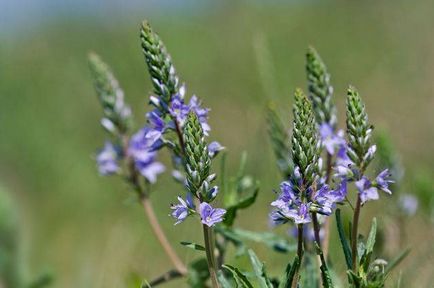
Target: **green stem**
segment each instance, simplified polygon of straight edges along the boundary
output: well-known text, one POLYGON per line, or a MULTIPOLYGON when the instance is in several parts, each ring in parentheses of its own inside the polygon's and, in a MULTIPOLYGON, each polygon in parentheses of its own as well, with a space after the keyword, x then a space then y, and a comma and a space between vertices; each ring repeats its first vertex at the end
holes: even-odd
MULTIPOLYGON (((324 239, 322 243, 323 252, 324 258, 327 258, 330 240, 330 221, 331 221, 330 217, 327 217, 325 221, 323 226, 324 232, 324 239)), ((327 152, 326 167, 326 184, 329 184, 330 182, 332 170, 332 155, 328 153, 327 152)), ((316 242, 320 243, 317 239, 316 242)))
POLYGON ((297 227, 298 231, 297 236, 298 241, 297 242, 297 253, 298 259, 299 261, 297 270, 294 275, 293 281, 291 286, 292 288, 296 288, 298 283, 299 274, 299 270, 301 266, 303 255, 303 224, 298 224, 297 227))
POLYGON ((215 258, 214 253, 214 248, 213 233, 212 228, 208 227, 207 225, 203 224, 203 230, 204 240, 209 271, 212 284, 212 288, 220 288, 217 278, 217 270, 215 258))
POLYGON ((358 232, 358 224, 360 215, 361 205, 361 200, 359 194, 357 197, 357 201, 353 216, 351 239, 352 256, 353 272, 356 273, 357 269, 357 256, 358 232))
MULTIPOLYGON (((322 252, 322 248, 320 236, 320 227, 317 216, 317 213, 313 212, 312 215, 312 219, 314 231, 314 235, 315 241, 316 241, 318 246, 321 250, 322 252)), ((327 267, 326 261, 323 253, 322 253, 318 256, 320 256, 321 265, 324 267, 327 267)))

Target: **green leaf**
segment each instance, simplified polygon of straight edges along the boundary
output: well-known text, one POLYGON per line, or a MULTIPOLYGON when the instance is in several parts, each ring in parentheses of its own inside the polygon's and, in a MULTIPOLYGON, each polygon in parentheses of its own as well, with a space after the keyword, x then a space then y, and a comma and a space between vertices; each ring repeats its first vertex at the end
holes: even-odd
POLYGON ((257 256, 254 252, 253 250, 249 249, 248 252, 254 271, 260 285, 260 287, 265 288, 273 288, 271 282, 266 273, 265 267, 263 263, 259 260, 257 256))
POLYGON ((189 287, 194 288, 202 288, 207 287, 206 285, 206 281, 207 281, 210 275, 209 274, 208 266, 206 258, 201 258, 197 260, 188 265, 188 281, 189 287))
POLYGON ((264 244, 277 252, 284 253, 292 252, 296 250, 296 245, 290 243, 286 238, 280 237, 274 233, 266 232, 255 232, 241 229, 237 228, 230 228, 219 225, 220 226, 216 226, 215 231, 220 234, 228 240, 232 242, 235 246, 240 247, 245 247, 242 240, 248 240, 264 244))
POLYGON ((318 275, 317 259, 317 255, 312 253, 306 253, 304 257, 304 272, 303 283, 302 287, 319 287, 318 280, 319 280, 318 275))
POLYGON ((294 279, 296 272, 299 270, 300 266, 300 261, 298 257, 298 255, 296 255, 293 262, 291 269, 288 275, 287 284, 288 286, 285 287, 290 287, 293 282, 294 281, 298 281, 298 279, 294 279))
POLYGON ((199 251, 203 251, 207 250, 201 245, 194 243, 182 241, 181 243, 180 241, 180 244, 189 248, 199 251))
MULTIPOLYGON (((326 263, 325 263, 320 266, 322 282, 322 284, 324 288, 333 288, 333 285, 331 277, 326 263)), ((317 242, 315 242, 316 251, 322 262, 325 262, 325 259, 323 255, 323 252, 317 242)))
POLYGON ((288 275, 290 274, 291 268, 291 263, 288 263, 285 270, 284 274, 281 276, 280 281, 278 288, 289 288, 291 286, 291 282, 288 282, 288 275))
POLYGON ((347 270, 347 274, 351 284, 355 285, 350 287, 360 288, 361 284, 362 279, 351 270, 347 270))
POLYGON ((242 209, 244 209, 252 205, 256 200, 259 190, 259 185, 260 184, 256 183, 253 192, 240 200, 234 204, 226 208, 227 211, 223 222, 224 223, 229 226, 231 226, 236 218, 237 210, 242 209))
POLYGON ((336 209, 336 218, 337 226, 339 237, 341 243, 345 258, 347 267, 348 269, 352 269, 352 257, 350 248, 346 238, 341 219, 340 209, 336 209))
POLYGON ((220 269, 218 272, 218 280, 222 287, 223 288, 231 288, 233 287, 229 281, 228 281, 224 275, 224 274, 220 269))
POLYGON ((372 253, 375 244, 377 227, 377 223, 376 218, 373 218, 371 228, 366 245, 366 253, 372 253))
POLYGON ((236 282, 238 286, 236 287, 245 288, 253 288, 253 286, 244 274, 237 268, 230 265, 223 265, 222 267, 228 270, 232 275, 236 282))
POLYGON ((361 258, 360 263, 365 273, 366 271, 367 273, 370 264, 371 256, 373 252, 374 247, 376 238, 377 224, 376 218, 373 218, 371 227, 370 231, 365 247, 364 252, 361 258))
POLYGON ((389 262, 385 269, 385 274, 388 275, 396 266, 400 264, 400 262, 406 258, 410 252, 411 249, 409 247, 399 254, 396 258, 395 258, 389 262))

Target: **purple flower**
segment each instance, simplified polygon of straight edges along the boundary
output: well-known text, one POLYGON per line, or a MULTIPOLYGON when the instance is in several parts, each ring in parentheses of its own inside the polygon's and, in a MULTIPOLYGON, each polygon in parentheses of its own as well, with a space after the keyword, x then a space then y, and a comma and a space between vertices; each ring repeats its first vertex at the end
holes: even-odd
POLYGON ((192 213, 194 213, 195 206, 194 205, 192 197, 190 193, 188 193, 185 202, 179 195, 178 198, 179 204, 172 204, 171 207, 172 211, 171 216, 176 219, 178 221, 174 224, 176 225, 182 222, 192 213))
POLYGON ((373 187, 371 182, 367 177, 363 176, 360 180, 356 181, 355 184, 358 190, 362 204, 370 200, 375 200, 379 199, 379 195, 376 187, 373 187))
POLYGON ((156 162, 156 157, 157 153, 146 150, 137 150, 132 154, 134 159, 136 169, 138 170, 140 174, 146 178, 150 183, 155 183, 157 179, 157 176, 165 171, 164 165, 159 162, 156 162))
POLYGON ((194 111, 198 117, 199 121, 200 122, 205 135, 207 136, 209 131, 211 130, 209 125, 207 121, 208 119, 208 115, 209 109, 200 107, 200 103, 201 104, 196 96, 192 96, 190 100, 188 105, 184 103, 184 98, 179 94, 177 94, 172 97, 169 109, 169 112, 176 120, 182 127, 190 111, 194 111))
POLYGON ((143 150, 147 150, 151 151, 156 150, 162 145, 161 141, 162 131, 161 131, 145 126, 132 136, 130 140, 129 147, 129 152, 133 153, 134 151, 138 150, 142 151, 143 150))
POLYGON ((152 111, 147 113, 146 116, 148 120, 148 121, 151 125, 152 129, 153 129, 159 132, 163 132, 165 128, 165 123, 163 119, 162 119, 159 111, 158 110, 154 110, 152 111))
POLYGON ((112 143, 107 141, 104 146, 99 152, 96 159, 99 172, 102 175, 110 175, 115 173, 119 171, 119 166, 117 162, 118 158, 118 152, 112 143))
POLYGON ((269 215, 269 225, 272 227, 283 224, 287 223, 289 219, 284 216, 279 210, 273 210, 269 215))
POLYGON ((219 143, 220 142, 214 141, 208 145, 208 153, 211 158, 215 157, 219 152, 225 149, 226 148, 219 143))
POLYGON ((295 212, 297 212, 288 218, 292 218, 294 220, 295 224, 303 224, 311 222, 311 216, 310 218, 309 208, 310 204, 308 203, 302 203, 299 207, 299 209, 294 211, 295 212))
POLYGON ((215 224, 220 222, 223 221, 223 217, 226 212, 226 210, 218 208, 214 208, 209 204, 203 201, 200 205, 200 214, 202 223, 210 227, 214 226, 215 224))
POLYGON ((341 145, 345 143, 343 132, 344 131, 340 130, 336 133, 331 125, 327 123, 322 123, 319 128, 319 131, 322 143, 326 149, 328 153, 332 155, 335 153, 335 149, 341 145))
POLYGON ((343 144, 339 146, 339 149, 336 156, 336 165, 345 167, 349 167, 353 165, 353 163, 350 159, 347 154, 347 148, 346 143, 343 143, 343 144))
POLYGON ((400 208, 403 213, 409 216, 413 216, 417 211, 419 203, 418 204, 418 199, 414 195, 408 194, 402 194, 404 195, 400 195, 398 203, 399 208, 400 208))
POLYGON ((388 179, 391 175, 388 169, 386 169, 379 173, 375 180, 374 185, 374 186, 383 191, 389 194, 393 194, 392 193, 389 189, 389 183, 394 183, 394 181, 390 179, 388 179))

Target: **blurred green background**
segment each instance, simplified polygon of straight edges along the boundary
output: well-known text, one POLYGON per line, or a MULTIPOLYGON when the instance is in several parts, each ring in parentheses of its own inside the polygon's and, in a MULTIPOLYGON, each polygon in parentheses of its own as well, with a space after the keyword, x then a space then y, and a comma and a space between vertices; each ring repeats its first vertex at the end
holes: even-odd
MULTIPOLYGON (((418 287, 432 287, 432 266, 434 262, 433 225, 430 220, 434 163, 433 143, 434 139, 434 2, 430 0, 358 1, 345 0, 333 1, 306 0, 278 1, 53 1, 44 0, 24 1, 1 0, 0 11, 0 181, 17 208, 21 253, 27 272, 31 277, 44 270, 53 271, 56 279, 53 287, 126 287, 132 273, 152 279, 171 265, 151 234, 142 210, 120 179, 99 177, 94 162, 95 150, 103 144, 106 135, 99 126, 101 110, 94 92, 86 60, 88 51, 96 51, 111 65, 135 113, 137 128, 142 124, 151 87, 139 43, 139 24, 147 18, 166 43, 182 80, 186 82, 188 95, 197 94, 211 109, 212 139, 217 139, 228 148, 230 170, 235 171, 241 150, 249 153, 248 171, 262 181, 260 199, 251 209, 242 212, 238 225, 257 231, 268 229, 267 213, 280 179, 266 134, 265 109, 268 99, 273 98, 289 127, 293 90, 297 87, 305 88, 304 55, 308 45, 315 46, 329 67, 343 128, 345 90, 349 83, 357 87, 365 101, 371 122, 389 131, 406 168, 404 191, 418 195, 422 206, 416 217, 406 220, 406 246, 413 246, 412 254, 400 268, 411 267, 402 275, 418 287)), ((184 240, 202 240, 194 221, 173 227, 173 221, 168 217, 169 205, 181 191, 167 173, 156 186, 153 199, 163 226, 174 243, 184 240)), ((387 226, 393 200, 383 195, 382 200, 368 205, 361 219, 366 232, 368 214, 380 214, 383 226, 387 226)), ((269 253, 261 246, 254 246, 273 274, 279 275, 288 256, 269 253)), ((196 253, 175 244, 183 260, 193 260, 196 253)), ((335 259, 337 268, 343 262, 340 250, 335 259)), ((182 280, 167 287, 183 287, 182 280)), ((167 155, 161 155, 168 165, 167 155)))

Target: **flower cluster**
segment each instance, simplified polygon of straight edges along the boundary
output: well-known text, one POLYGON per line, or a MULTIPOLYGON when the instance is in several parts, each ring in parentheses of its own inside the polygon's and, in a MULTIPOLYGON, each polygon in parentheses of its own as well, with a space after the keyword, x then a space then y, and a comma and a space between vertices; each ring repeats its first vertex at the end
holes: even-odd
POLYGON ((277 209, 271 213, 271 220, 276 224, 280 224, 288 222, 290 220, 297 224, 310 223, 312 220, 309 213, 316 212, 323 215, 330 216, 337 203, 343 202, 347 193, 347 187, 346 180, 342 180, 342 181, 335 190, 331 190, 328 185, 323 185, 320 189, 316 191, 311 187, 306 191, 306 195, 309 201, 303 202, 302 197, 303 197, 298 188, 293 186, 291 183, 286 181, 281 183, 280 188, 280 194, 277 199, 270 204, 277 209))
MULTIPOLYGON (((215 199, 218 193, 218 187, 211 185, 215 178, 215 174, 210 174, 211 156, 215 154, 222 149, 221 145, 216 142, 209 145, 205 142, 205 133, 199 117, 193 110, 188 115, 184 126, 183 137, 185 145, 185 164, 187 177, 186 178, 186 186, 190 194, 196 197, 200 201, 199 213, 203 224, 210 227, 222 221, 223 217, 226 212, 224 209, 214 208, 209 204, 215 199)), ((182 205, 184 201, 186 204, 190 201, 185 201, 179 198, 181 205, 175 208, 176 213, 171 213, 178 223, 184 221, 188 215, 196 213, 190 204, 190 213, 179 213, 189 205, 182 205)))
POLYGON ((280 193, 277 200, 270 204, 276 209, 270 215, 272 222, 279 224, 287 222, 290 220, 297 224, 304 224, 312 221, 310 213, 318 213, 327 216, 331 214, 337 203, 341 202, 345 199, 347 192, 346 179, 342 180, 336 189, 331 189, 319 175, 320 164, 319 151, 318 147, 319 143, 311 104, 301 91, 297 90, 295 95, 294 116, 294 126, 292 140, 292 155, 295 168, 292 173, 291 180, 282 182, 280 186, 280 193))

